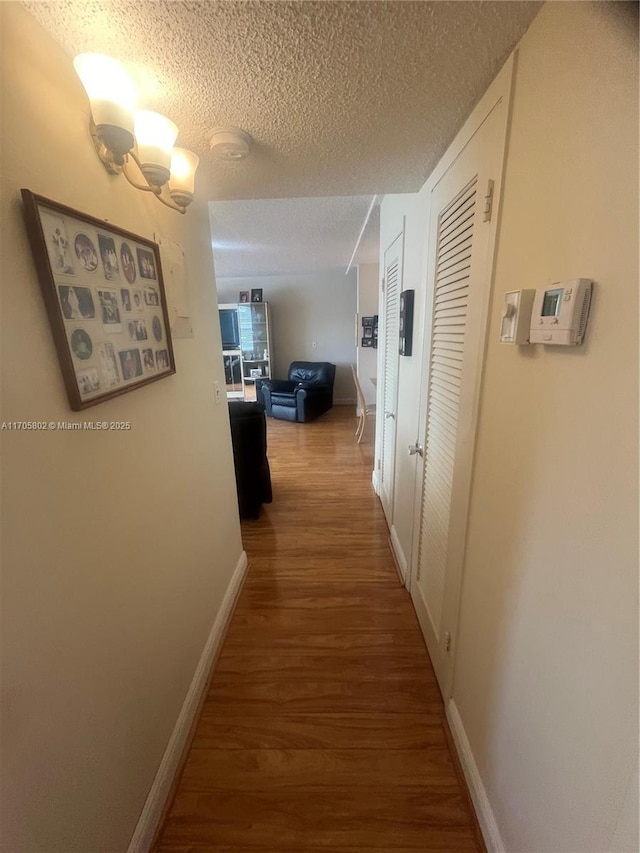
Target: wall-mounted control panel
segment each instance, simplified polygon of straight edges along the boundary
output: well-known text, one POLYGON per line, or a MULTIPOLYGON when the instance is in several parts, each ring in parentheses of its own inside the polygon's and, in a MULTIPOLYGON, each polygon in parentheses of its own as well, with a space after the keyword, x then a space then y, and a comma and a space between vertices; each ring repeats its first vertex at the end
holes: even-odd
POLYGON ((538 290, 535 297, 531 319, 530 336, 531 343, 539 343, 551 345, 581 345, 584 339, 591 301, 593 282, 589 279, 580 278, 552 284, 551 288, 538 290))
POLYGON ((522 345, 528 344, 531 324, 531 315, 536 291, 532 288, 505 293, 502 314, 500 332, 500 342, 509 344, 522 345))

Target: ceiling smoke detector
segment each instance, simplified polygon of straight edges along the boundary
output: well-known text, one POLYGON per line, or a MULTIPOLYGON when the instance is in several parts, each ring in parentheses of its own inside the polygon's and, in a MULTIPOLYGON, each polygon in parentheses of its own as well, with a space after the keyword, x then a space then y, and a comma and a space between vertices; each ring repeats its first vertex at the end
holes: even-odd
POLYGON ((210 140, 210 149, 216 159, 230 161, 235 161, 245 159, 248 155, 253 141, 251 136, 241 129, 234 127, 222 127, 214 130, 210 140))

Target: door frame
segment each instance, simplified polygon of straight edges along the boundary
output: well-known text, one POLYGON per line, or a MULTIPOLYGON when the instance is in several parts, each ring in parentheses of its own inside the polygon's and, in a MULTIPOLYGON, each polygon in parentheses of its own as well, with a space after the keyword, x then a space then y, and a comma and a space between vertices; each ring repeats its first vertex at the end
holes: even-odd
MULTIPOLYGON (((433 191, 498 105, 503 103, 500 158, 501 162, 494 179, 493 205, 488 242, 485 286, 481 306, 481 331, 477 353, 479 366, 472 391, 472 408, 468 431, 470 439, 470 460, 461 510, 464 519, 463 536, 459 548, 461 554, 456 604, 450 627, 451 645, 448 653, 452 658, 445 683, 440 685, 445 705, 453 692, 462 587, 464 582, 464 567, 466 556, 466 536, 475 458, 475 448, 490 310, 493 299, 497 240, 501 215, 502 190, 507 159, 507 148, 511 118, 511 107, 517 57, 517 51, 514 51, 464 125, 424 186, 428 208, 422 271, 422 284, 425 293, 423 322, 422 365, 420 384, 420 402, 416 444, 422 442, 426 433, 427 399, 427 383, 429 379, 434 291, 429 281, 430 253, 429 237, 433 231, 434 217, 438 216, 432 205, 433 191)), ((423 634, 430 621, 417 581, 421 525, 422 495, 424 464, 422 457, 416 455, 413 532, 408 586, 423 634)))
POLYGON ((381 266, 379 307, 380 311, 379 319, 378 374, 376 406, 376 429, 374 483, 375 490, 378 495, 390 532, 393 525, 393 517, 395 501, 395 484, 397 437, 397 408, 400 365, 400 358, 398 354, 393 405, 394 413, 394 437, 390 463, 392 472, 392 487, 390 491, 390 506, 385 506, 383 491, 382 470, 384 447, 384 426, 385 376, 387 312, 386 254, 396 241, 400 240, 398 279, 398 299, 404 280, 404 262, 406 235, 406 216, 402 215, 401 228, 388 242, 387 246, 381 250, 381 266))

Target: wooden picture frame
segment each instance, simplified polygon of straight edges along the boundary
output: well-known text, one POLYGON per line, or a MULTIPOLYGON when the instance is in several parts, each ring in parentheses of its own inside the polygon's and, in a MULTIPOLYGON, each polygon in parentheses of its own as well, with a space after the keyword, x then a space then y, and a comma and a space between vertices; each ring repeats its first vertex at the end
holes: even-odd
POLYGON ((22 188, 26 227, 71 409, 80 411, 169 376, 176 372, 158 244, 137 235, 33 193, 22 188))

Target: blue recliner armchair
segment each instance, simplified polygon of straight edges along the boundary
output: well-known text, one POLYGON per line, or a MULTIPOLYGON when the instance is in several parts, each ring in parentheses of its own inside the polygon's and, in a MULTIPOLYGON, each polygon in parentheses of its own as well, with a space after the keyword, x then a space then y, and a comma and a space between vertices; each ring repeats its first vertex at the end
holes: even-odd
POLYGON ((297 361, 290 364, 288 380, 263 380, 257 393, 262 396, 267 416, 297 422, 307 422, 315 419, 333 407, 333 390, 336 366, 328 362, 315 362, 297 361))

